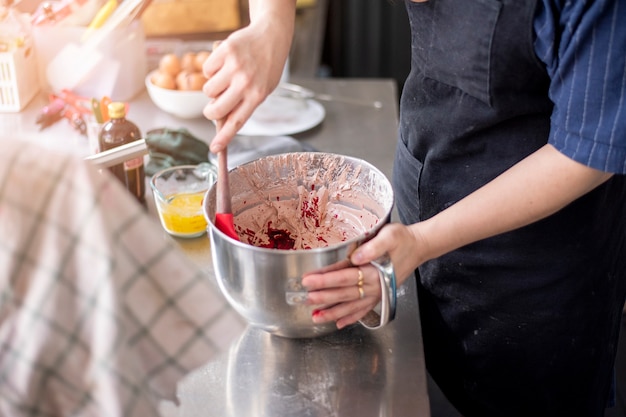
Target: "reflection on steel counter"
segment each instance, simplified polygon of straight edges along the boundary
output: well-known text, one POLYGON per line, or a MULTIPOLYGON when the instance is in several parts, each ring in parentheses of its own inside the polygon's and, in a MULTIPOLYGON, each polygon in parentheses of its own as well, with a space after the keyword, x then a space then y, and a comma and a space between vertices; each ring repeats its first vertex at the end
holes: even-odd
POLYGON ((319 338, 295 339, 276 337, 264 331, 250 327, 233 346, 226 360, 213 361, 189 374, 179 383, 178 396, 180 400, 178 415, 188 417, 218 416, 225 417, 260 416, 355 416, 371 415, 382 416, 392 415, 393 365, 388 361, 393 360, 386 352, 386 344, 379 335, 356 325, 349 329, 319 338))
POLYGON ((0 414, 13 417, 82 415, 140 417, 155 416, 159 400, 173 398, 176 382, 191 370, 223 352, 244 331, 245 323, 228 305, 203 272, 191 263, 163 232, 161 228, 108 172, 99 173, 93 165, 73 156, 55 153, 23 140, 4 141, 0 161, 0 364, 0 414))

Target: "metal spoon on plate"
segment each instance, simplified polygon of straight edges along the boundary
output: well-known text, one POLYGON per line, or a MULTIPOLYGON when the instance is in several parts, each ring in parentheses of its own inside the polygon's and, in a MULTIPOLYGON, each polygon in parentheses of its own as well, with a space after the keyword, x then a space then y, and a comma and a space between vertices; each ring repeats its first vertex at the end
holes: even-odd
POLYGON ((277 86, 273 94, 301 99, 316 99, 322 101, 331 101, 364 106, 372 107, 379 109, 383 107, 382 101, 373 101, 354 98, 321 93, 317 93, 307 88, 295 84, 287 83, 282 83, 277 86))

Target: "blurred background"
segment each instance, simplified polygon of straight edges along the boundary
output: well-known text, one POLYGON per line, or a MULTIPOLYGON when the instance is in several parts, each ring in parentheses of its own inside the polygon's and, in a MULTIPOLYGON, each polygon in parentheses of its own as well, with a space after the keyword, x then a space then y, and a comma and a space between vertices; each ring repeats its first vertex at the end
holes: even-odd
MULTIPOLYGON (((372 77, 393 78, 401 89, 410 67, 410 34, 404 2, 389 0, 298 0, 296 31, 290 58, 290 73, 294 78, 311 77, 372 77)), ((247 0, 185 0, 169 1, 154 0, 144 13, 142 18, 147 37, 155 52, 162 53, 173 39, 202 42, 208 39, 220 39, 236 28, 247 24, 247 0), (206 16, 204 21, 199 21, 198 16, 206 16)))
MULTIPOLYGON (((295 80, 316 77, 353 78, 383 78, 394 79, 400 92, 410 68, 410 30, 403 0, 298 0, 295 35, 288 65, 289 77, 295 80)), ((144 0, 145 7, 139 15, 145 36, 145 45, 148 70, 157 67, 159 58, 168 53, 182 54, 185 50, 198 50, 209 49, 213 41, 225 38, 229 33, 248 24, 248 0, 144 0)), ((617 362, 617 407, 607 411, 607 417, 626 416, 626 328, 623 327, 617 362)), ((436 417, 459 417, 457 413, 449 406, 433 382, 429 381, 432 415, 436 417)), ((45 3, 41 0, 0 0, 0 5, 14 4, 23 12, 33 13, 45 3)), ((134 86, 143 90, 143 70, 134 86)), ((19 111, 34 96, 36 90, 20 103, 19 111)), ((134 65, 139 57, 133 54, 132 60, 134 65)))

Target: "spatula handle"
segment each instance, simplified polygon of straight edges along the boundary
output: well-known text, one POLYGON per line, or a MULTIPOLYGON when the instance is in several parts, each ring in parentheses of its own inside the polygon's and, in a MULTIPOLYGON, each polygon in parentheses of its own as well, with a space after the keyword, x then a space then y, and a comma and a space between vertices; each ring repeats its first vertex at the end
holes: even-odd
POLYGON ((227 147, 218 153, 218 169, 216 187, 216 213, 232 213, 230 191, 228 179, 227 147))
MULTIPOLYGON (((227 146, 217 154, 218 158, 216 189, 216 213, 224 214, 228 214, 232 213, 231 198, 228 177, 227 146)), ((215 125, 216 129, 216 133, 220 131, 224 121, 222 120, 216 120, 215 125)))

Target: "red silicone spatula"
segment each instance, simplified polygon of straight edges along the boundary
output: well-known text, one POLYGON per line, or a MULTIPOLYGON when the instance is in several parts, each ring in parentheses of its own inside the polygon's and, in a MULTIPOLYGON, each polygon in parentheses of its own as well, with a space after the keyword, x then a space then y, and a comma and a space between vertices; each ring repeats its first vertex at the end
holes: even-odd
POLYGON ((231 205, 231 199, 228 179, 227 148, 218 153, 218 169, 216 185, 216 203, 215 226, 226 235, 236 240, 240 240, 238 235, 235 230, 232 210, 231 205))

